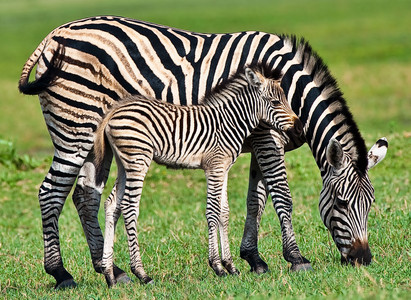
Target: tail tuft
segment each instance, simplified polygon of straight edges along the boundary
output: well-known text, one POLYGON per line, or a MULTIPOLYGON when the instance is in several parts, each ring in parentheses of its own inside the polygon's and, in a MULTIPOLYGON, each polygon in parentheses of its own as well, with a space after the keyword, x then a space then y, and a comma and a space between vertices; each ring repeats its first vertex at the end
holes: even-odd
POLYGON ((21 93, 29 95, 38 95, 49 87, 53 85, 57 79, 63 62, 64 53, 64 49, 63 45, 59 44, 58 48, 55 50, 51 59, 47 64, 47 69, 41 77, 36 80, 29 82, 29 78, 31 69, 21 77, 19 83, 18 88, 21 93))

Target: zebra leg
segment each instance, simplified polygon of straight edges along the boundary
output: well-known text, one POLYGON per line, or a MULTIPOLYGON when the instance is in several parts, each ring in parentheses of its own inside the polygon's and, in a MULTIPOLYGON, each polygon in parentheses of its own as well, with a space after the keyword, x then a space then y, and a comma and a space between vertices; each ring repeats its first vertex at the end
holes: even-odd
POLYGON ((44 267, 46 272, 54 277, 56 281, 55 289, 74 287, 77 285, 72 276, 64 267, 60 251, 58 220, 64 204, 77 176, 81 163, 74 161, 64 161, 60 158, 54 156, 52 164, 49 171, 39 189, 39 201, 42 217, 43 236, 44 246, 44 267))
POLYGON ((258 249, 258 233, 261 217, 264 210, 267 198, 267 194, 265 185, 262 174, 254 153, 252 153, 251 157, 249 181, 249 185, 247 199, 247 213, 243 236, 240 248, 240 256, 249 263, 251 268, 250 271, 259 274, 269 271, 267 264, 260 257, 258 249))
MULTIPOLYGON (((132 156, 126 160, 133 162, 132 165, 123 166, 120 168, 128 169, 125 184, 124 193, 120 191, 116 193, 125 195, 122 198, 117 200, 120 201, 121 211, 123 215, 127 234, 130 256, 130 266, 132 271, 139 279, 143 284, 152 283, 153 281, 146 273, 144 269, 141 257, 137 235, 137 224, 139 213, 139 206, 144 179, 149 167, 149 162, 147 162, 147 158, 151 154, 144 153, 132 156)), ((118 166, 120 165, 118 161, 118 166)))
MULTIPOLYGON (((95 167, 93 163, 94 158, 91 150, 88 156, 80 171, 77 181, 76 187, 73 193, 73 202, 77 210, 87 241, 91 255, 94 269, 99 273, 102 273, 102 258, 104 241, 101 229, 98 220, 98 214, 102 192, 109 173, 112 157, 112 151, 106 151, 106 156, 104 161, 105 179, 102 185, 97 187, 95 183, 95 167)), ((123 270, 114 265, 114 272, 117 282, 121 282, 126 283, 132 281, 123 270)))
POLYGON ((224 177, 224 181, 221 194, 221 209, 219 227, 220 231, 221 253, 221 258, 222 264, 229 273, 234 275, 238 275, 241 273, 235 268, 230 249, 229 244, 228 234, 229 212, 229 206, 227 194, 227 179, 228 171, 224 177))
POLYGON ((221 203, 221 193, 224 184, 223 181, 224 176, 222 171, 219 172, 215 170, 206 171, 207 185, 207 193, 206 216, 208 226, 209 238, 209 264, 210 266, 218 276, 222 277, 227 275, 224 270, 219 252, 218 241, 218 229, 220 225, 221 203))
POLYGON ((291 220, 292 210, 292 199, 287 180, 286 170, 284 160, 284 151, 283 142, 275 139, 273 135, 266 135, 270 137, 262 143, 257 142, 253 143, 253 147, 262 172, 268 189, 271 195, 274 207, 280 221, 282 235, 283 253, 284 259, 292 264, 291 270, 295 271, 312 269, 310 263, 306 258, 302 256, 296 242, 291 220))
MULTIPOLYGON (((111 287, 119 282, 115 276, 113 258, 113 251, 115 231, 116 225, 120 215, 121 215, 120 201, 118 200, 123 198, 124 192, 125 175, 124 170, 120 171, 120 166, 119 169, 119 174, 112 192, 105 202, 105 231, 104 248, 102 260, 102 270, 107 282, 108 286, 111 287)), ((130 278, 128 282, 131 282, 130 278)))

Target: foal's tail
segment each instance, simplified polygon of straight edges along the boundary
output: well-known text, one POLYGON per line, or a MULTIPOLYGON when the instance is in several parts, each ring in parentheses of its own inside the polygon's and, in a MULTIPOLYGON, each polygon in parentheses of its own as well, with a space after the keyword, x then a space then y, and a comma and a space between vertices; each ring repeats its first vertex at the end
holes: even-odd
POLYGON ((104 159, 106 155, 109 145, 105 131, 107 125, 110 119, 111 113, 108 113, 99 125, 95 133, 94 148, 94 163, 96 167, 96 185, 100 185, 104 181, 105 177, 104 168, 104 159))

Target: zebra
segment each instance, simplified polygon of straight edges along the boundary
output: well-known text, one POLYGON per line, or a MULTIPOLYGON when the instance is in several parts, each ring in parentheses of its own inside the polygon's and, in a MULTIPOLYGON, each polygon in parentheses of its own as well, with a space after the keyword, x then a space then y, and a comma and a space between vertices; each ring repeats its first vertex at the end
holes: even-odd
MULTIPOLYGON (((370 259, 366 222, 375 195, 367 171, 376 164, 369 165, 366 146, 336 81, 321 58, 303 38, 252 31, 224 34, 202 34, 122 17, 100 16, 70 22, 55 29, 46 36, 24 65, 19 82, 19 90, 25 94, 38 94, 44 117, 55 148, 54 158, 49 171, 39 190, 39 199, 42 216, 45 271, 56 278, 56 288, 75 285, 74 279, 64 266, 60 252, 58 219, 66 198, 77 178, 73 198, 86 236, 95 270, 101 273, 101 260, 104 242, 97 216, 103 185, 95 185, 95 169, 92 151, 95 131, 103 116, 116 101, 134 93, 183 105, 196 105, 205 94, 243 65, 261 63, 272 69, 279 69, 283 74, 281 85, 293 110, 303 124, 304 137, 320 170, 323 184, 319 202, 321 218, 333 237, 344 261, 351 263, 370 264, 370 259), (327 159, 332 149, 341 149, 346 171, 337 173, 327 159), (36 79, 29 83, 29 74, 37 63, 36 79), (348 209, 340 208, 337 199, 346 199, 348 209), (335 190, 342 194, 337 198, 335 190)), ((247 213, 239 255, 249 263, 252 271, 259 273, 268 272, 268 266, 258 253, 258 229, 269 192, 280 222, 283 245, 283 255, 293 270, 310 268, 310 262, 299 252, 291 222, 292 200, 288 186, 284 162, 275 138, 280 135, 263 123, 248 140, 244 151, 251 152, 247 213)), ((388 144, 385 138, 376 142, 378 159, 371 161, 378 162, 384 157, 388 144)), ((299 147, 304 141, 288 138, 289 142, 282 148, 283 153, 299 147)), ((117 279, 127 279, 125 273, 115 266, 114 272, 117 279)), ((112 160, 106 159, 105 163, 108 170, 112 160)))
POLYGON ((209 265, 218 276, 226 276, 225 268, 229 274, 240 274, 233 262, 228 241, 229 207, 227 193, 228 172, 240 154, 245 140, 259 124, 262 120, 279 131, 292 131, 298 135, 302 133, 302 125, 290 107, 279 84, 280 72, 265 72, 261 66, 250 66, 232 76, 214 89, 202 100, 200 105, 188 106, 176 105, 140 96, 130 96, 122 100, 109 111, 97 129, 94 150, 97 169, 97 184, 104 180, 104 170, 98 167, 103 165, 106 148, 111 146, 110 157, 114 154, 118 168, 118 175, 116 183, 116 195, 107 199, 105 203, 106 219, 105 242, 102 262, 103 272, 110 287, 117 282, 113 272, 113 248, 115 225, 121 212, 124 217, 130 251, 131 270, 144 284, 153 281, 144 270, 139 249, 136 224, 139 213, 139 205, 145 176, 152 161, 175 168, 195 168, 204 170, 207 181, 207 195, 206 216, 209 233, 209 265), (219 252, 217 229, 219 233, 221 247, 221 258, 219 252))

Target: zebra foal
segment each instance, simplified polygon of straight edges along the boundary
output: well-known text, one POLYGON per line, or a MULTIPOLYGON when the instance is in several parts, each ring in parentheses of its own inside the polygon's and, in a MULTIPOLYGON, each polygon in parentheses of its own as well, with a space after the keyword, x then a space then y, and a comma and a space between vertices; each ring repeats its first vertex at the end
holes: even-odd
POLYGON ((116 159, 118 170, 116 190, 105 202, 106 217, 106 226, 102 264, 103 273, 110 287, 117 282, 113 269, 113 247, 115 226, 120 213, 123 213, 129 243, 131 271, 145 284, 153 280, 144 271, 139 249, 136 224, 139 213, 139 205, 144 179, 152 160, 168 166, 183 168, 202 168, 205 172, 207 183, 207 197, 206 216, 209 233, 209 264, 218 276, 226 275, 224 268, 231 274, 239 274, 233 263, 229 247, 228 234, 229 206, 227 196, 227 173, 241 152, 245 140, 262 121, 281 131, 291 131, 297 134, 302 134, 302 127, 298 118, 291 109, 279 84, 281 79, 280 72, 270 72, 275 77, 265 77, 262 68, 245 68, 206 96, 201 105, 191 106, 181 106, 150 99, 140 96, 131 96, 123 100, 108 113, 97 130, 94 147, 97 170, 97 185, 104 180, 104 158, 110 148, 116 159), (221 247, 221 258, 219 253, 217 229, 219 230, 221 247))

